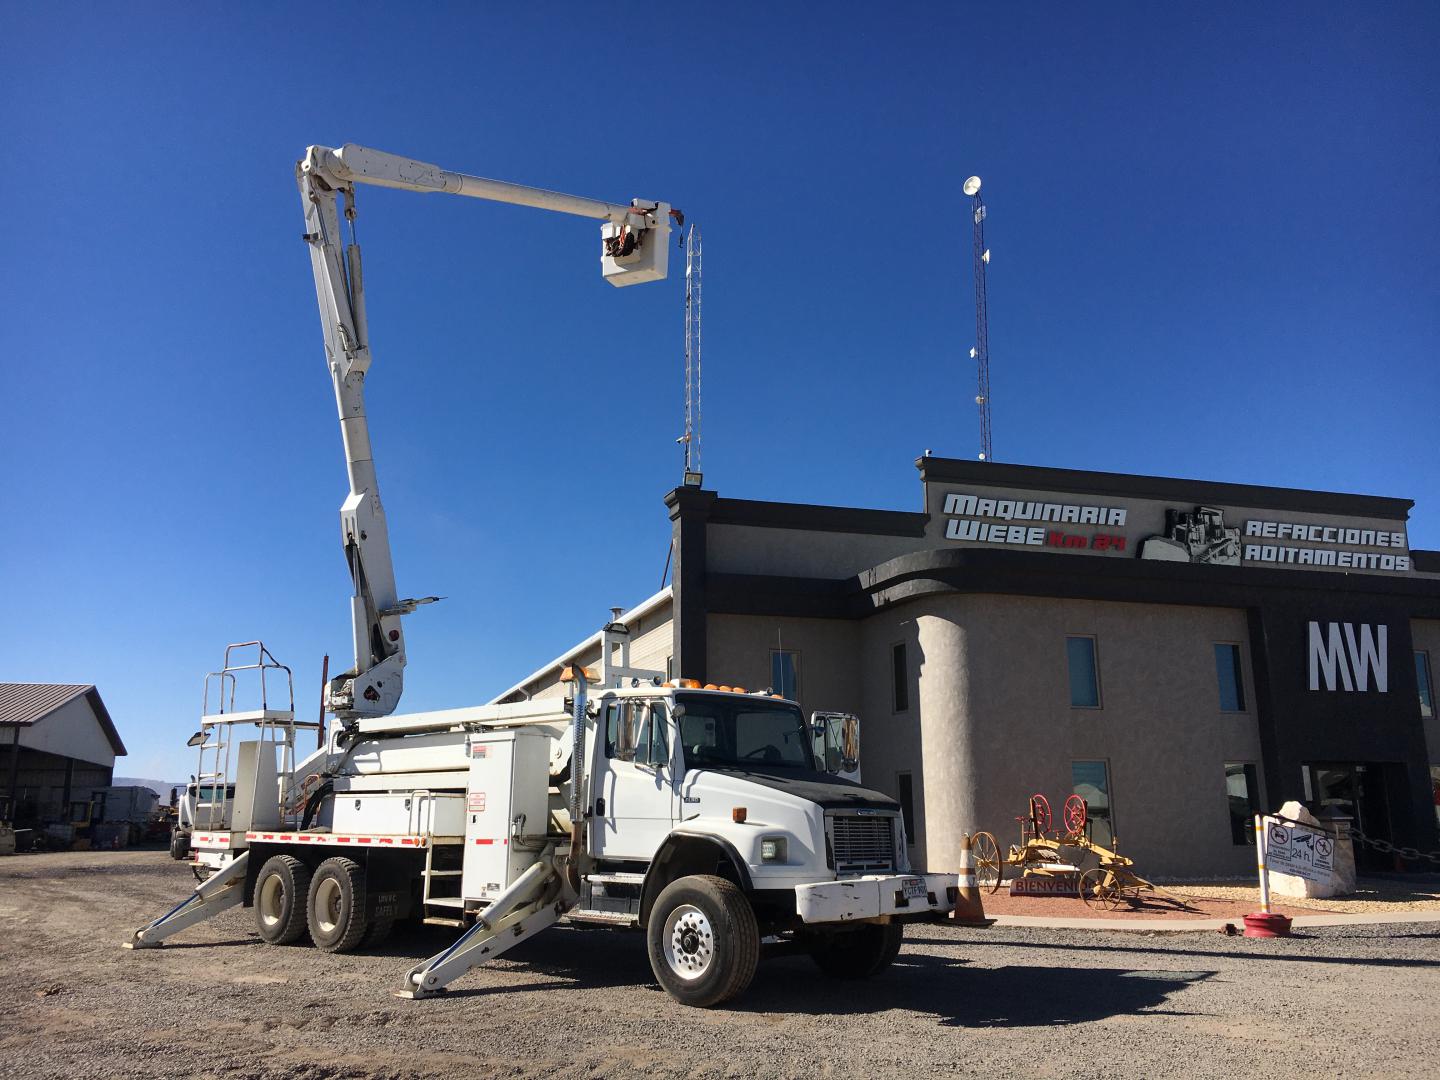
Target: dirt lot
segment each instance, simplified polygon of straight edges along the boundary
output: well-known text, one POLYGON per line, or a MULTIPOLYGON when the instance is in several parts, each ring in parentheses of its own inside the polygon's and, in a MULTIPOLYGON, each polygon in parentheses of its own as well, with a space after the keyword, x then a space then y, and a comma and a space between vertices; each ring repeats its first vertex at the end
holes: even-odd
POLYGON ((174 1076, 253 1077, 588 1077, 633 1074, 711 1077, 984 1075, 1156 1077, 1435 1076, 1433 1033, 1440 1000, 1440 923, 1318 931, 1281 943, 1199 934, 912 927, 899 960, 883 977, 861 984, 826 981, 804 957, 765 962, 750 993, 734 1008, 707 1012, 679 1007, 655 987, 638 935, 558 928, 465 978, 443 999, 412 1003, 389 995, 408 965, 450 941, 453 930, 416 931, 369 955, 326 956, 306 947, 272 948, 258 942, 245 909, 186 931, 165 949, 130 953, 117 947, 130 930, 175 902, 188 888, 189 871, 158 851, 19 856, 0 860, 0 1016, 0 1073, 8 1077, 174 1076))

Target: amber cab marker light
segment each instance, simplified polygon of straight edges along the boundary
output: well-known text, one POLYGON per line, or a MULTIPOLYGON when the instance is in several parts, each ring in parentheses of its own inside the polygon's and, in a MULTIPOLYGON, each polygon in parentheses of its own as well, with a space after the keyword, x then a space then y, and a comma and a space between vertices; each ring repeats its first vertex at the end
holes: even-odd
POLYGON ((732 818, 735 823, 745 823, 747 816, 747 808, 743 807, 732 807, 732 818))

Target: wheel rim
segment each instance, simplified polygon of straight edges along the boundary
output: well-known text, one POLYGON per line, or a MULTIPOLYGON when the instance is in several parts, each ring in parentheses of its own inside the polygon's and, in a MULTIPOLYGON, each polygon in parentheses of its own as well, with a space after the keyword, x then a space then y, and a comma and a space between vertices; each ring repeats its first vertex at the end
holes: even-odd
POLYGON ((714 960, 714 937, 712 927, 705 913, 695 906, 686 904, 676 908, 666 919, 664 941, 666 961, 671 971, 683 980, 691 981, 701 978, 710 968, 714 960))
POLYGON ((977 886, 992 893, 999 888, 1003 877, 1003 872, 997 843, 993 836, 986 832, 978 832, 973 838, 972 842, 974 854, 977 886))
POLYGON ((316 890, 315 903, 316 920, 322 932, 329 933, 334 931, 339 924, 342 895, 339 883, 332 877, 325 877, 319 884, 316 890))
POLYGON ((285 897, 284 881, 279 874, 272 874, 261 886, 257 904, 262 924, 268 929, 277 926, 282 920, 285 897))

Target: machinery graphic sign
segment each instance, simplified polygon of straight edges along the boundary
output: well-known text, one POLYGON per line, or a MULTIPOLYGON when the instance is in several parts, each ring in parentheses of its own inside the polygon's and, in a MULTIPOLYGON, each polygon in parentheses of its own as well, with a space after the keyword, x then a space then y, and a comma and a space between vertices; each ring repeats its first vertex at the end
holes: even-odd
POLYGON ((1104 500, 1097 496, 974 487, 970 490, 949 490, 931 504, 937 508, 930 535, 942 542, 1040 552, 1126 557, 1200 565, 1407 573, 1413 569, 1406 531, 1388 520, 1375 518, 1323 519, 1317 515, 1195 503, 1176 505, 1158 499, 1104 500))
POLYGON ((1239 565, 1241 558, 1240 528, 1225 526, 1223 509, 1197 505, 1192 512, 1167 508, 1165 533, 1145 539, 1139 553, 1141 558, 1204 564, 1239 565))

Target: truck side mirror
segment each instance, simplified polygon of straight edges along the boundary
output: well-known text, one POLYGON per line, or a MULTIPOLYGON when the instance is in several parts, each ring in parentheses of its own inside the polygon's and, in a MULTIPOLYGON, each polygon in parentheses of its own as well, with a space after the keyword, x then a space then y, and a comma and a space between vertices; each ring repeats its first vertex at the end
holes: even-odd
POLYGON ((823 771, 855 779, 859 768, 859 718, 850 714, 836 713, 814 713, 811 718, 811 727, 816 757, 823 771))

